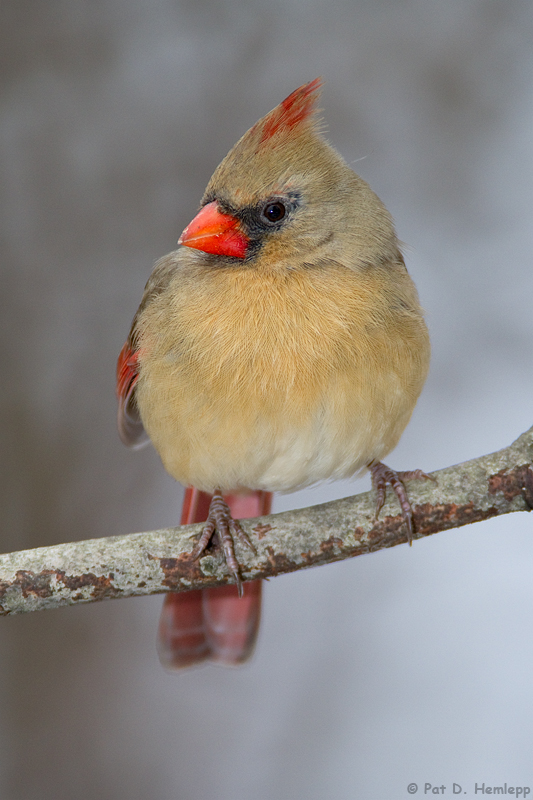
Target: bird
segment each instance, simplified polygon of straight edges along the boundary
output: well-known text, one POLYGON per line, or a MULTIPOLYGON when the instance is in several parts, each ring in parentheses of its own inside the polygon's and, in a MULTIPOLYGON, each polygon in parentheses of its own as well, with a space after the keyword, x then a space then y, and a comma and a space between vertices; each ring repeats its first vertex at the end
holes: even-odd
POLYGON ((376 496, 376 519, 390 484, 400 503, 410 544, 413 536, 413 516, 404 482, 429 478, 422 470, 396 472, 381 461, 396 446, 411 416, 427 376, 430 357, 430 339, 416 288, 408 273, 391 216, 380 199, 325 138, 317 106, 323 80, 316 79, 300 87, 257 122, 236 143, 212 174, 196 214, 178 239, 178 248, 155 263, 117 365, 118 425, 121 441, 133 448, 150 439, 170 476, 189 487, 182 522, 205 521, 204 529, 190 557, 197 560, 214 541, 222 551, 234 585, 205 591, 168 595, 160 627, 160 657, 166 666, 179 668, 207 660, 238 665, 251 655, 259 622, 260 590, 242 582, 234 542, 254 548, 238 519, 239 498, 246 498, 240 518, 269 509, 271 492, 291 492, 320 482, 349 478, 369 471, 376 496))

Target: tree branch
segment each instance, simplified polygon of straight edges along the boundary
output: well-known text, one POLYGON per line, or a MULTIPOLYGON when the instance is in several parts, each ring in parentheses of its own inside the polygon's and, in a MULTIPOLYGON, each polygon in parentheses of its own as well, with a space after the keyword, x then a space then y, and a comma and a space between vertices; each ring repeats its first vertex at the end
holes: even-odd
MULTIPOLYGON (((216 552, 192 563, 188 557, 202 526, 196 524, 164 530, 76 542, 0 555, 0 614, 7 615, 107 599, 185 590, 225 584, 231 580, 225 565, 216 552)), ((308 508, 245 521, 244 525, 256 545, 256 555, 237 544, 237 552, 244 580, 267 577, 344 559, 406 542, 406 528, 394 495, 390 491, 378 521, 374 521, 374 496, 370 492, 308 508)), ((533 427, 511 445, 495 453, 433 473, 438 483, 415 481, 408 486, 414 512, 415 538, 515 511, 533 510, 533 427)))

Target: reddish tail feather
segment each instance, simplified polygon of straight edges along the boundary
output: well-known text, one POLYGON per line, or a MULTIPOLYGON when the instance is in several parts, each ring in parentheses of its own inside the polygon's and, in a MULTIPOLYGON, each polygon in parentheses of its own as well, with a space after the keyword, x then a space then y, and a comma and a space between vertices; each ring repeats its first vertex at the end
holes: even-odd
MULTIPOLYGON (((189 667, 207 660, 229 666, 241 664, 252 655, 260 623, 262 580, 243 583, 243 597, 239 599, 236 586, 231 585, 179 593, 170 593, 165 597, 158 632, 158 654, 163 667, 174 669, 189 667)), ((270 513, 272 493, 256 491, 248 495, 224 495, 233 516, 239 519, 260 516, 270 513)), ((206 520, 212 495, 189 487, 186 491, 182 511, 181 524, 190 524, 206 520)))

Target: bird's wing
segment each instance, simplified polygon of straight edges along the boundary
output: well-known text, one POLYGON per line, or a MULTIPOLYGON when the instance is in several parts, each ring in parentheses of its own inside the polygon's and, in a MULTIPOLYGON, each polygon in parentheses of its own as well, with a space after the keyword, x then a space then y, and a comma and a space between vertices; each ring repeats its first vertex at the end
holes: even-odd
POLYGON ((141 447, 149 441, 142 423, 135 399, 135 387, 138 380, 138 352, 131 334, 123 347, 117 360, 117 394, 119 403, 118 410, 118 429, 120 438, 126 446, 136 448, 141 447))
POLYGON ((133 320, 129 336, 119 355, 117 363, 117 379, 116 390, 119 404, 118 411, 118 429, 120 438, 125 445, 132 448, 138 448, 143 446, 150 440, 144 429, 137 405, 135 395, 135 389, 139 376, 139 358, 137 324, 139 318, 146 306, 166 289, 177 268, 177 252, 169 254, 156 263, 145 287, 141 302, 133 320))

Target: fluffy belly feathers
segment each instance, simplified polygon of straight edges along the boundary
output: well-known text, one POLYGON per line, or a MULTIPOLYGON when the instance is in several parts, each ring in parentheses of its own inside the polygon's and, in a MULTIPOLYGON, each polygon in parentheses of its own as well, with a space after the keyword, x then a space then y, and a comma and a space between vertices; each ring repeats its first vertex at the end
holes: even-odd
POLYGON ((377 269, 364 279, 346 268, 334 268, 257 276, 253 270, 220 270, 204 281, 202 274, 179 275, 179 283, 153 301, 139 321, 139 377, 137 400, 143 423, 166 468, 176 480, 207 491, 249 488, 288 492, 318 481, 345 478, 358 472, 374 461, 381 460, 396 444, 409 419, 427 373, 429 350, 426 328, 418 307, 415 290, 406 272, 399 272, 398 302, 390 304, 390 273, 382 287, 377 269))

